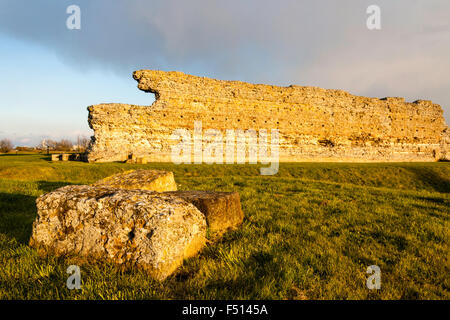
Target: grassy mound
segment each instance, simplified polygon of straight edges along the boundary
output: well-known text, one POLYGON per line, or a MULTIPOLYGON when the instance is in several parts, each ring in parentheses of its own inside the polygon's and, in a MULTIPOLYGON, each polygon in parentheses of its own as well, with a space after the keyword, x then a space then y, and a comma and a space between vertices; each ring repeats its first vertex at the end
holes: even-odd
POLYGON ((260 165, 188 165, 158 164, 136 165, 114 163, 106 164, 91 164, 75 162, 51 162, 46 155, 1 155, 0 161, 0 299, 272 299, 450 299, 449 261, 450 163, 392 163, 368 164, 346 163, 313 163, 281 164, 279 172, 276 176, 259 176, 260 165), (115 173, 136 168, 152 168, 173 171, 180 190, 196 189, 239 192, 246 217, 241 228, 226 235, 219 243, 211 244, 197 257, 187 260, 182 268, 163 283, 154 282, 139 270, 124 272, 110 264, 83 265, 81 269, 82 290, 70 290, 66 289, 67 267, 73 263, 72 258, 41 258, 27 245, 36 213, 35 200, 37 196, 68 184, 88 184, 115 173), (369 290, 366 286, 366 268, 372 264, 381 267, 381 290, 369 290))

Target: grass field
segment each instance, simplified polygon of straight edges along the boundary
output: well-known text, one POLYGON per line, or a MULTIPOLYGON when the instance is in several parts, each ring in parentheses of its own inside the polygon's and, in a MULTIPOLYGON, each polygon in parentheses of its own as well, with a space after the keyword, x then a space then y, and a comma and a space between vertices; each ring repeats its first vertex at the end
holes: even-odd
POLYGON ((162 164, 132 165, 115 163, 107 164, 90 164, 77 162, 51 163, 46 155, 0 155, 0 299, 450 299, 450 245, 449 241, 450 183, 450 163, 400 163, 390 164, 316 163, 281 164, 277 176, 259 176, 259 165, 184 165, 162 164), (35 199, 42 194, 68 184, 87 184, 112 174, 135 168, 156 168, 174 171, 179 189, 239 191, 246 218, 241 228, 226 235, 220 242, 208 245, 199 256, 190 259, 172 276, 162 283, 155 282, 139 270, 123 271, 108 263, 81 266, 82 290, 70 290, 66 289, 67 267, 73 262, 68 258, 42 258, 27 245, 36 214, 35 199), (381 267, 381 290, 369 290, 366 286, 366 268, 372 264, 381 267))

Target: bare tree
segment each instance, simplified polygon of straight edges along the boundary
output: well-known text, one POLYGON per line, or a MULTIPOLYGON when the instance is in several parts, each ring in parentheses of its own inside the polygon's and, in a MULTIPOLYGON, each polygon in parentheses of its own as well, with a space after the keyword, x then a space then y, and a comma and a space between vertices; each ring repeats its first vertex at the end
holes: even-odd
POLYGON ((47 150, 47 148, 50 150, 55 150, 57 143, 56 141, 49 139, 43 139, 35 148, 38 150, 47 150))
POLYGON ((55 150, 62 151, 69 151, 71 150, 73 145, 71 141, 66 139, 63 139, 56 143, 56 145, 55 150))
POLYGON ((47 140, 46 141, 46 147, 47 147, 51 150, 56 150, 57 146, 57 142, 53 140, 49 140, 51 139, 47 140))
POLYGON ((89 144, 90 140, 90 139, 85 136, 79 136, 78 139, 78 145, 79 151, 83 152, 86 151, 87 148, 89 144))
POLYGON ((8 139, 4 139, 0 141, 0 152, 2 153, 6 153, 12 150, 13 148, 13 146, 10 140, 8 139))

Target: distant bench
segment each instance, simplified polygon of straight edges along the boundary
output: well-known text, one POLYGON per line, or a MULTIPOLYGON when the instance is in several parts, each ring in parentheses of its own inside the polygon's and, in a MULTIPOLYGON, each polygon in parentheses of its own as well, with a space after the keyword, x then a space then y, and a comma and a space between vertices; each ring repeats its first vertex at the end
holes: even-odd
POLYGON ((72 154, 66 153, 62 153, 64 154, 52 154, 51 157, 51 161, 86 161, 87 159, 85 154, 83 153, 70 153, 72 154))

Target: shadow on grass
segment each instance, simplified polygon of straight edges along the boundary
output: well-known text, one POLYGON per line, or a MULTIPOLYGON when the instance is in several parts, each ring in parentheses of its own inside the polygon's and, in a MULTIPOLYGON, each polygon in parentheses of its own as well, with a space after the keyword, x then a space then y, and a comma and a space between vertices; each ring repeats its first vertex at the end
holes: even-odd
POLYGON ((431 169, 423 167, 417 168, 411 167, 407 169, 412 172, 416 175, 417 179, 421 180, 424 184, 430 187, 434 190, 441 193, 450 193, 450 180, 441 176, 431 169))
POLYGON ((6 235, 16 239, 20 243, 27 244, 31 235, 32 224, 36 216, 36 207, 35 203, 36 197, 27 195, 7 193, 0 193, 0 233, 6 234, 6 235))
POLYGON ((425 197, 421 196, 416 198, 423 201, 428 201, 439 205, 440 204, 445 204, 446 202, 447 201, 443 198, 433 197, 425 197))
MULTIPOLYGON (((0 232, 16 239, 19 243, 28 244, 32 229, 32 225, 36 217, 37 210, 36 207, 36 196, 32 196, 14 193, 0 193, 0 232)), ((46 193, 50 192, 63 186, 69 185, 71 183, 63 182, 58 182, 38 181, 38 189, 46 193)))
POLYGON ((52 161, 51 156, 52 155, 48 155, 44 154, 39 157, 40 160, 49 161, 51 162, 52 161))
POLYGON ((27 154, 17 153, 18 154, 14 153, 2 153, 1 155, 0 153, 0 157, 9 156, 26 156, 35 155, 39 153, 31 153, 27 154))
POLYGON ((67 186, 68 185, 72 185, 72 183, 68 182, 62 182, 58 181, 54 182, 44 181, 38 181, 37 183, 39 191, 40 190, 41 190, 46 193, 53 191, 61 187, 67 186))

